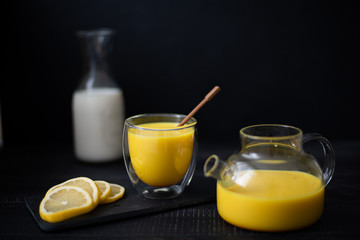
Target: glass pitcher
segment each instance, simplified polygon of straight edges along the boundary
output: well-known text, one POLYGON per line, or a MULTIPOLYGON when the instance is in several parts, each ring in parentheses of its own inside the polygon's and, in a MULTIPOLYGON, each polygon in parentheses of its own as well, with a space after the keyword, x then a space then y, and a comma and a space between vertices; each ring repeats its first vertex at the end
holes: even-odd
POLYGON ((217 178, 217 200, 218 212, 223 219, 236 226, 252 230, 265 231, 288 231, 305 227, 317 221, 322 215, 324 199, 324 189, 331 179, 335 166, 335 158, 333 148, 327 139, 318 134, 303 134, 301 130, 292 126, 269 124, 244 127, 240 132, 242 147, 241 151, 232 155, 224 162, 215 155, 210 156, 206 161, 204 167, 204 176, 217 178), (304 152, 302 148, 302 144, 312 140, 317 140, 321 143, 324 153, 324 163, 322 168, 313 156, 304 152))

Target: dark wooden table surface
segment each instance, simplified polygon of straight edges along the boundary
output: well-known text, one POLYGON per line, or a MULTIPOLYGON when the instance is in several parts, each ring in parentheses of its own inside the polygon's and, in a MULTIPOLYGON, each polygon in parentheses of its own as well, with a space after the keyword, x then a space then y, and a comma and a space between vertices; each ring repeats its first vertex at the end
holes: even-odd
MULTIPOLYGON (((86 176, 96 179, 105 179, 116 182, 121 174, 125 174, 125 169, 121 161, 103 165, 91 165, 78 162, 75 158, 71 146, 61 146, 48 144, 42 145, 10 147, 6 146, 0 151, 0 239, 126 239, 266 239, 358 239, 360 235, 360 169, 360 140, 337 140, 333 142, 336 155, 336 169, 332 180, 326 189, 325 209, 322 218, 315 224, 307 228, 297 231, 281 233, 266 233, 249 231, 232 226, 221 219, 217 212, 215 201, 148 214, 130 218, 54 232, 46 232, 41 230, 28 210, 24 199, 36 195, 42 194, 50 187, 72 177, 79 176, 86 176)), ((197 174, 201 174, 201 170, 205 159, 212 153, 225 157, 233 152, 234 146, 225 145, 223 146, 199 143, 197 174)), ((207 186, 215 191, 214 185, 207 186)))

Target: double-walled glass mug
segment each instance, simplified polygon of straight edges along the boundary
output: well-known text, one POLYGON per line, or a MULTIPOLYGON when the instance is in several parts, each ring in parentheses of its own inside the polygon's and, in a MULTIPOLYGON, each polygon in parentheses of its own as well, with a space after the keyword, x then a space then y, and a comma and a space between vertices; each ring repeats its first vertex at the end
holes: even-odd
POLYGON ((178 127, 178 124, 187 116, 179 114, 143 114, 131 117, 125 120, 123 135, 123 152, 126 169, 132 183, 136 190, 144 197, 154 199, 159 199, 172 198, 181 194, 190 182, 194 173, 196 165, 197 142, 196 129, 197 122, 195 118, 191 118, 185 125, 178 127))
POLYGON ((215 155, 210 156, 206 161, 204 167, 204 175, 217 178, 217 205, 220 216, 228 222, 236 226, 252 230, 265 231, 288 231, 305 227, 317 221, 321 216, 323 211, 325 186, 330 182, 335 166, 335 158, 333 148, 327 139, 318 134, 302 134, 301 130, 295 127, 283 125, 266 124, 246 127, 240 131, 242 146, 241 151, 232 155, 224 162, 215 155), (322 144, 324 155, 324 163, 322 168, 313 156, 303 151, 302 144, 312 140, 317 140, 322 144))

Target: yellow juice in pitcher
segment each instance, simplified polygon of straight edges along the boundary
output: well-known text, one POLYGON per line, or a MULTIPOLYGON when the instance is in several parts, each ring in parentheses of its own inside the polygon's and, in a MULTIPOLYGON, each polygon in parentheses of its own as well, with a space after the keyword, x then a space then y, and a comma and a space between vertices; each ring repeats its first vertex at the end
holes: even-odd
POLYGON ((185 175, 189 167, 192 157, 194 141, 194 127, 185 128, 183 127, 177 128, 178 123, 164 122, 158 122, 156 123, 149 123, 136 125, 137 128, 130 129, 128 133, 128 139, 130 156, 132 165, 138 177, 146 184, 156 187, 164 187, 173 185, 180 181, 185 175))
POLYGON ((217 204, 219 213, 224 220, 236 226, 252 230, 265 231, 284 231, 302 228, 316 222, 321 216, 323 210, 324 196, 324 187, 320 179, 312 175, 303 172, 293 171, 269 170, 248 170, 241 173, 249 177, 239 178, 238 185, 234 185, 228 188, 224 188, 219 181, 217 184, 217 204))

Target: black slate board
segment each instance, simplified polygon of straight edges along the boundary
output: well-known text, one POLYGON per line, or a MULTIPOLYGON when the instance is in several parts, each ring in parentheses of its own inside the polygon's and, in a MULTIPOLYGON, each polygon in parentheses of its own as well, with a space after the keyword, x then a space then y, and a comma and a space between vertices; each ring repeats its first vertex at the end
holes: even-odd
POLYGON ((199 173, 195 173, 191 183, 180 196, 172 199, 160 200, 145 199, 137 193, 129 181, 122 183, 126 190, 124 197, 120 200, 116 202, 99 206, 89 213, 79 216, 57 223, 50 223, 42 220, 39 215, 38 208, 43 196, 44 195, 25 197, 26 204, 32 215, 42 230, 47 231, 56 231, 78 227, 92 224, 103 223, 108 221, 119 220, 142 215, 173 209, 214 201, 216 197, 215 185, 216 181, 213 179, 206 178, 199 173))

